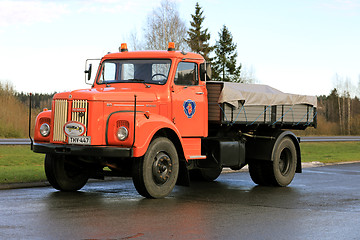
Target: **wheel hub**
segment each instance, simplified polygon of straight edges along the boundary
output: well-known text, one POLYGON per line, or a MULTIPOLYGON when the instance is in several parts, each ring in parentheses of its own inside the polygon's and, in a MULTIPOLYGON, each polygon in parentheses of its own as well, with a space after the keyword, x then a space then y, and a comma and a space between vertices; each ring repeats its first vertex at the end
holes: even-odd
POLYGON ((281 153, 280 155, 279 168, 280 171, 283 176, 286 176, 284 175, 288 174, 290 167, 290 163, 292 159, 291 153, 289 149, 285 148, 281 153))
POLYGON ((157 184, 161 185, 167 182, 168 178, 169 179, 172 172, 172 162, 170 158, 167 154, 163 152, 160 152, 155 156, 152 168, 153 176, 154 180, 157 184))

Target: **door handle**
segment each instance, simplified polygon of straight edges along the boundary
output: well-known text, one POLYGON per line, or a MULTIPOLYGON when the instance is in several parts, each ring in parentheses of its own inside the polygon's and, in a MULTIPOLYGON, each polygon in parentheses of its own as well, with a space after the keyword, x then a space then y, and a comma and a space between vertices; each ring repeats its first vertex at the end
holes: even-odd
POLYGON ((203 95, 205 93, 201 92, 196 92, 197 95, 203 95))

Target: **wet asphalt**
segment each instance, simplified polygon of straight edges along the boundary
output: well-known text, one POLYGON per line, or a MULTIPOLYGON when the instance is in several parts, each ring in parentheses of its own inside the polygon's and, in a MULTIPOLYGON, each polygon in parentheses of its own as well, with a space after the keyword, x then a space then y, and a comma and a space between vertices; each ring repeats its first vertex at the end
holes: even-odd
POLYGON ((261 187, 254 185, 247 172, 243 172, 222 174, 215 183, 193 182, 191 187, 176 186, 171 195, 164 199, 145 199, 138 195, 130 179, 122 178, 114 181, 88 183, 81 191, 74 193, 63 193, 49 187, 44 187, 0 190, 0 239, 360 239, 360 163, 305 168, 302 174, 297 174, 292 184, 287 188, 261 187))

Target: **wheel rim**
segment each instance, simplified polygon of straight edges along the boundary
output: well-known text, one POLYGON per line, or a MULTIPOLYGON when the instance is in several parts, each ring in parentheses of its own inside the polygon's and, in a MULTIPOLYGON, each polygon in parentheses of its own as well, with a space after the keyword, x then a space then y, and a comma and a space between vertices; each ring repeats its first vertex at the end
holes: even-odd
POLYGON ((290 170, 292 159, 292 155, 290 149, 286 148, 284 148, 281 152, 279 162, 279 167, 280 173, 284 176, 288 174, 290 170))
POLYGON ((160 152, 155 156, 154 161, 152 167, 153 178, 155 182, 157 185, 161 185, 165 183, 169 180, 172 173, 172 163, 171 159, 167 154, 163 152, 160 152))
POLYGON ((64 162, 64 168, 66 176, 72 179, 74 179, 83 173, 81 172, 80 168, 68 163, 64 162))

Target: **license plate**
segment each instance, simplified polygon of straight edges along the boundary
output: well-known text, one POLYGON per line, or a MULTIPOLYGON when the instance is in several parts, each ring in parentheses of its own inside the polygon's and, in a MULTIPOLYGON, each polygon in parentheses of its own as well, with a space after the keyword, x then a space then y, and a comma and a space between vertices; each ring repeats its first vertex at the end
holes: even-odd
POLYGON ((70 137, 69 135, 68 139, 68 143, 70 144, 85 145, 91 145, 91 137, 89 136, 84 136, 70 137))

